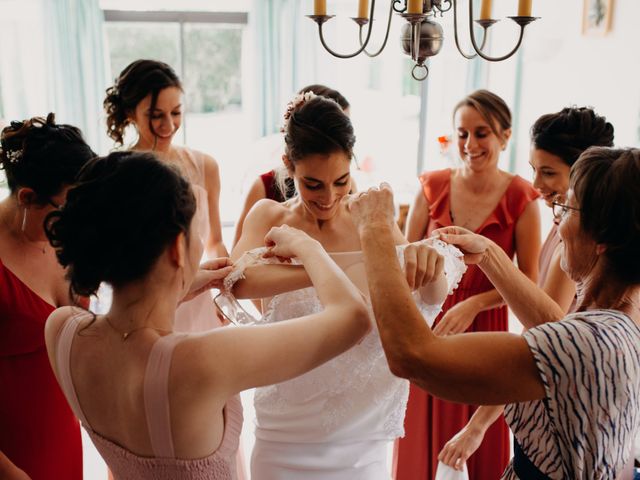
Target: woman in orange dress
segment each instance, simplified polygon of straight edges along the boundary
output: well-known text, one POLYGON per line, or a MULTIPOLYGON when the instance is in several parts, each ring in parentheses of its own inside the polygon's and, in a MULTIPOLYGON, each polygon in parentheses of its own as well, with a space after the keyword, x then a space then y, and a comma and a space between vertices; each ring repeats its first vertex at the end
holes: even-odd
MULTIPOLYGON (((530 183, 498 168, 499 153, 505 149, 511 134, 511 114, 504 101, 489 91, 479 90, 464 98, 453 110, 461 167, 424 173, 420 178, 422 189, 411 208, 407 228, 407 239, 413 241, 429 236, 434 229, 454 225, 461 226, 490 238, 502 247, 509 256, 517 258, 519 268, 533 280, 537 280, 537 261, 540 249, 540 217, 536 199, 539 195, 530 183)), ((440 451, 447 441, 467 423, 477 408, 441 400, 412 385, 405 420, 405 437, 399 440, 395 451, 396 480, 428 480, 434 477, 440 451)), ((441 335, 483 331, 508 331, 508 312, 502 298, 477 266, 470 266, 455 292, 448 297, 435 323, 434 333, 441 335)), ((468 462, 469 479, 498 479, 507 465, 510 455, 509 433, 505 420, 501 418, 486 431, 484 442, 468 462)))

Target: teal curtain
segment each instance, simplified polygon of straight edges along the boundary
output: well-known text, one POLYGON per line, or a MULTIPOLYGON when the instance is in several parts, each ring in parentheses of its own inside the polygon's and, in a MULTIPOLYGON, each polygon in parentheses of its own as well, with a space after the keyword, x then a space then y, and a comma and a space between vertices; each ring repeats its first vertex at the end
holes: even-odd
POLYGON ((48 93, 59 121, 73 124, 81 128, 87 141, 96 151, 104 153, 107 145, 102 104, 106 89, 109 83, 103 28, 104 17, 98 0, 56 0, 44 2, 47 68, 50 74, 49 89, 48 93))
POLYGON ((277 132, 282 124, 282 116, 287 103, 295 92, 306 84, 313 83, 316 76, 316 66, 315 62, 318 39, 315 23, 305 17, 310 2, 297 0, 254 0, 252 8, 256 42, 257 59, 256 74, 258 79, 256 92, 258 107, 258 135, 263 136, 277 132))

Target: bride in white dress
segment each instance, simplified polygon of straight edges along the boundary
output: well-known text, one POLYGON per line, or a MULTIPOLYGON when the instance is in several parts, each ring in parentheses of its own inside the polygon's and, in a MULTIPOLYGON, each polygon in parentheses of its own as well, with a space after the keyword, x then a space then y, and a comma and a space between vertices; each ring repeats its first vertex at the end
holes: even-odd
MULTIPOLYGON (((408 393, 408 382, 391 374, 375 326, 361 343, 338 357, 302 376, 282 383, 257 389, 255 394, 256 440, 251 463, 252 480, 390 480, 386 463, 388 443, 403 434, 403 423, 408 393)), ((303 269, 294 265, 263 265, 256 255, 242 257, 243 253, 264 245, 264 237, 272 227, 286 224, 304 231, 319 241, 365 296, 368 291, 358 235, 344 201, 350 189, 350 162, 355 139, 350 121, 335 102, 306 93, 291 103, 286 116, 284 163, 294 180, 299 195, 283 204, 265 199, 256 204, 247 217, 242 235, 231 256, 237 265, 254 264, 236 273, 233 294, 238 298, 263 298, 264 322, 278 322, 321 310, 321 305, 303 269)), ((408 245, 398 229, 396 233, 399 260, 404 263, 408 281, 429 322, 433 321, 448 292, 455 287, 465 269, 458 250, 437 241, 408 245)))

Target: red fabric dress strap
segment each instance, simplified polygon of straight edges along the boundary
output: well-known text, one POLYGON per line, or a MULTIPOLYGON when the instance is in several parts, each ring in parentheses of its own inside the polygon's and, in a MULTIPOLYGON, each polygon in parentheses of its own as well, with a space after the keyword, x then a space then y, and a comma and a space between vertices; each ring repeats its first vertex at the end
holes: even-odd
POLYGON ((532 185, 532 184, 518 175, 515 175, 506 192, 500 201, 504 211, 508 216, 509 223, 516 222, 530 202, 540 197, 539 193, 532 185))
POLYGON ((451 225, 450 216, 448 211, 450 186, 451 182, 451 169, 444 169, 435 171, 425 172, 418 177, 423 189, 423 193, 429 206, 429 215, 431 219, 441 226, 446 226, 451 225))

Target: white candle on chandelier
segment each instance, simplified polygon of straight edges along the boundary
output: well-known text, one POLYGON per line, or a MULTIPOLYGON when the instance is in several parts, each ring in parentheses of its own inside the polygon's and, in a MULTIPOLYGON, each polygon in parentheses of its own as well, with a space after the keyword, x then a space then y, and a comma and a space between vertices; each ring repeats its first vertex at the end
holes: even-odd
POLYGON ((326 0, 314 0, 314 15, 326 15, 326 0))
POLYGON ((369 0, 359 0, 358 13, 358 18, 368 18, 369 16, 369 0))
POLYGON ((492 7, 492 0, 482 0, 481 4, 480 19, 483 20, 491 19, 492 7))
POLYGON ((532 8, 532 0, 519 0, 518 16, 531 16, 532 8))
POLYGON ((421 0, 408 0, 408 8, 407 12, 410 14, 422 14, 423 12, 423 1, 421 0))

